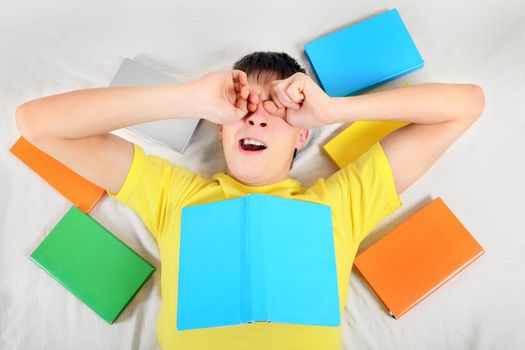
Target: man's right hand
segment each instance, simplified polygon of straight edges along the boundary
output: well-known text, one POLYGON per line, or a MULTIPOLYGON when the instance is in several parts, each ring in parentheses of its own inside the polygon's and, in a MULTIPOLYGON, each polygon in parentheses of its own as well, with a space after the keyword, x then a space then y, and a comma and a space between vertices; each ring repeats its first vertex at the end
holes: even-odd
POLYGON ((259 97, 251 91, 248 81, 246 73, 240 70, 222 70, 208 73, 196 80, 192 84, 195 89, 195 96, 198 96, 199 107, 203 112, 201 117, 217 124, 230 124, 242 119, 250 112, 255 112, 259 102, 259 97))

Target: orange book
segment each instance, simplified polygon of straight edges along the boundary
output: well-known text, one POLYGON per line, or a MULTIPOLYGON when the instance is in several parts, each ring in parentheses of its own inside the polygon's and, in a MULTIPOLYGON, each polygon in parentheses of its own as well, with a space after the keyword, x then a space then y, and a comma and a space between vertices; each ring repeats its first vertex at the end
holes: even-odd
POLYGON ((105 195, 106 191, 82 177, 55 159, 31 144, 24 137, 20 137, 16 143, 11 147, 10 151, 35 172, 39 175, 59 192, 81 210, 86 213, 92 210, 98 201, 105 195))
POLYGON ((483 249, 441 199, 438 196, 406 221, 356 257, 354 263, 356 268, 392 316, 397 319, 403 315, 484 253, 483 249))

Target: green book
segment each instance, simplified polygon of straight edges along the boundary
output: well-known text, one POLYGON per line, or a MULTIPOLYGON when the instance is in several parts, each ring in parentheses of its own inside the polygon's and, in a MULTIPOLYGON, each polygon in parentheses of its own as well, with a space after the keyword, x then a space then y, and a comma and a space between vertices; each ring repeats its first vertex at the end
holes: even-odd
POLYGON ((79 210, 75 205, 71 208, 31 255, 31 259, 41 267, 105 320, 112 324, 155 270, 155 268, 91 217, 79 210))

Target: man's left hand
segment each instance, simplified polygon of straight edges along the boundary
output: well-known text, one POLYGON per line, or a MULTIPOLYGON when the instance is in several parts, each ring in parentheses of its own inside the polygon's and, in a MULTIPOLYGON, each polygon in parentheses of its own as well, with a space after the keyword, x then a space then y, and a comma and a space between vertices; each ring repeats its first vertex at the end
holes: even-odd
POLYGON ((262 106, 270 113, 282 117, 291 125, 298 128, 307 129, 318 127, 332 123, 331 118, 330 109, 334 100, 324 92, 310 77, 303 73, 298 72, 286 79, 272 81, 270 91, 272 100, 265 101, 262 106))

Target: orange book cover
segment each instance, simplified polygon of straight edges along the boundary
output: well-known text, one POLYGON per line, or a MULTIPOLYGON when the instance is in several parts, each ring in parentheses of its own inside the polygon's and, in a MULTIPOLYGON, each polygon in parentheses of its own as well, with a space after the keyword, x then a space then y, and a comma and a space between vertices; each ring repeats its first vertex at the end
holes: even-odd
POLYGON ((356 257, 354 264, 358 271, 393 317, 397 319, 403 315, 484 253, 484 249, 478 243, 446 205, 438 196, 399 226, 356 257))
POLYGON ((39 149, 33 145, 23 137, 20 137, 15 144, 11 147, 10 151, 35 172, 39 175, 59 192, 81 210, 86 213, 90 212, 101 198, 105 195, 106 191, 79 175, 63 164, 39 149))

